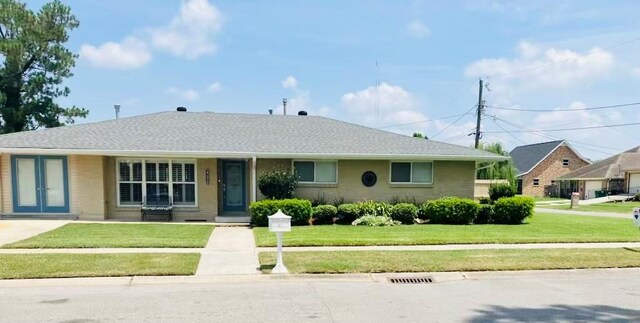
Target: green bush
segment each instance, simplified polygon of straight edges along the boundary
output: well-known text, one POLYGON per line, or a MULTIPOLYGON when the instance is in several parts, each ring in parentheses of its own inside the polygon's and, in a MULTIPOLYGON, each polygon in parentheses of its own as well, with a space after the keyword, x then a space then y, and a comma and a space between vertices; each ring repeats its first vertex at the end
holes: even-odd
POLYGON ((489 204, 481 204, 479 205, 478 214, 476 218, 472 221, 476 224, 488 224, 493 222, 493 205, 489 204))
POLYGON ((359 217, 366 216, 366 215, 381 216, 389 217, 390 215, 392 205, 383 202, 369 201, 364 202, 360 202, 356 204, 358 207, 359 212, 359 217))
POLYGON ((292 225, 308 225, 312 215, 312 207, 310 201, 299 199, 286 199, 282 200, 264 200, 255 202, 250 205, 249 209, 251 217, 251 221, 254 226, 268 226, 268 216, 273 214, 280 210, 287 215, 292 217, 292 225))
POLYGON ((516 188, 508 184, 491 184, 489 188, 489 194, 491 201, 496 201, 500 198, 505 197, 511 197, 515 196, 516 192, 516 188))
POLYGON ((533 215, 533 212, 535 203, 532 197, 517 196, 515 197, 504 197, 499 199, 494 203, 493 214, 493 222, 501 224, 520 224, 524 219, 533 215))
POLYGON ((352 225, 357 226, 357 225, 370 226, 374 227, 377 226, 392 226, 401 224, 399 221, 394 221, 392 218, 385 216, 366 215, 359 218, 352 222, 352 225))
POLYGON ((338 223, 349 224, 356 220, 359 216, 359 210, 358 205, 349 203, 347 204, 343 204, 339 205, 337 209, 338 223))
POLYGON ((261 174, 258 180, 258 187, 261 193, 270 199, 289 199, 294 197, 298 182, 298 178, 296 174, 291 173, 284 171, 272 171, 261 174))
POLYGON ((393 220, 397 220, 404 224, 413 224, 417 218, 418 208, 414 204, 406 203, 400 203, 395 205, 391 208, 390 215, 393 220))
POLYGON ((491 199, 486 197, 483 197, 479 198, 478 202, 482 205, 487 204, 491 204, 491 199))
POLYGON ((473 200, 455 197, 448 197, 437 200, 431 201, 425 205, 425 215, 429 223, 446 224, 471 224, 476 217, 478 212, 479 204, 473 200))
POLYGON ((418 211, 417 215, 418 219, 423 220, 427 220, 426 209, 427 211, 427 206, 429 202, 425 202, 425 203, 419 205, 418 207, 418 211))
POLYGON ((633 200, 636 201, 640 201, 640 193, 638 193, 634 195, 633 200))
POLYGON ((332 205, 319 205, 313 208, 313 224, 333 224, 335 218, 337 214, 337 208, 332 205))

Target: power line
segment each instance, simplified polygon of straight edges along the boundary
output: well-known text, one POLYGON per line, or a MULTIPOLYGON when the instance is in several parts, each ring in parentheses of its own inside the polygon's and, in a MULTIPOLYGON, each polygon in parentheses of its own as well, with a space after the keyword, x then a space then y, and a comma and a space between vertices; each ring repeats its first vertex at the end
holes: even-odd
POLYGON ((378 129, 390 128, 408 125, 416 124, 434 121, 439 120, 449 119, 466 115, 467 114, 457 114, 459 115, 454 115, 436 118, 428 119, 414 122, 398 124, 389 125, 381 127, 378 127, 378 129))
POLYGON ((446 127, 438 132, 434 135, 430 137, 432 139, 439 135, 440 134, 445 131, 463 118, 464 116, 469 114, 477 105, 473 105, 468 111, 463 114, 458 118, 446 127))
POLYGON ((505 131, 511 136, 518 141, 525 145, 528 144, 521 139, 515 135, 514 134, 503 127, 498 123, 496 122, 496 118, 492 118, 491 120, 492 120, 494 124, 505 131))
MULTIPOLYGON (((514 133, 520 133, 543 132, 554 132, 563 131, 584 130, 589 129, 606 128, 621 127, 625 126, 640 125, 640 122, 636 122, 634 123, 615 124, 609 125, 592 126, 582 127, 567 128, 559 129, 550 129, 528 130, 519 130, 511 131, 514 133)), ((503 131, 489 131, 485 133, 506 133, 503 131)))
POLYGON ((519 111, 524 112, 559 112, 570 111, 593 110, 609 109, 625 107, 640 105, 640 102, 631 103, 612 105, 602 106, 582 108, 558 109, 529 109, 513 108, 501 107, 497 106, 485 105, 487 107, 499 110, 519 111))

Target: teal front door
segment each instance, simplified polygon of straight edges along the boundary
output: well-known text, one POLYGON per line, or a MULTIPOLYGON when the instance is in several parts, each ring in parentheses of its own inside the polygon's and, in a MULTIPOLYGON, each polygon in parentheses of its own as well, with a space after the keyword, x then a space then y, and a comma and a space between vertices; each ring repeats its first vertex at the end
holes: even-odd
POLYGON ((222 166, 222 186, 223 212, 246 212, 246 163, 243 161, 223 161, 222 166))
POLYGON ((12 170, 13 211, 17 213, 69 213, 69 208, 67 159, 63 156, 12 156, 11 160, 12 170))

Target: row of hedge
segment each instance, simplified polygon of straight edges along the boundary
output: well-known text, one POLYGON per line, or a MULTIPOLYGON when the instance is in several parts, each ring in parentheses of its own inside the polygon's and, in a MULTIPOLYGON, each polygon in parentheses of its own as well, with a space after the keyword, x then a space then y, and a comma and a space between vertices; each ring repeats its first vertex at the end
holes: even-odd
POLYGON ((320 205, 313 207, 310 201, 301 199, 265 200, 252 203, 250 207, 250 212, 253 225, 258 226, 268 226, 268 216, 276 213, 278 209, 292 217, 292 225, 325 224, 339 224, 372 225, 371 226, 420 223, 443 224, 486 224, 490 223, 501 224, 518 224, 528 217, 533 215, 534 202, 532 198, 517 196, 500 198, 492 204, 480 204, 474 200, 454 197, 449 197, 427 202, 418 206, 408 203, 401 203, 394 205, 382 202, 368 201, 364 202, 343 204, 336 207, 332 205, 320 205))

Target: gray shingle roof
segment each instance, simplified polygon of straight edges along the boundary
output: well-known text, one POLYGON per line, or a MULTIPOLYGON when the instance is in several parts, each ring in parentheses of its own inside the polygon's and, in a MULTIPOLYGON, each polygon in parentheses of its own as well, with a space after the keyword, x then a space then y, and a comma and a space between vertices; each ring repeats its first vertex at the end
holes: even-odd
POLYGON ((500 160, 504 157, 471 148, 401 135, 318 116, 291 116, 200 112, 162 112, 107 121, 10 134, 0 135, 0 151, 11 152, 39 149, 77 150, 102 152, 106 155, 122 154, 122 152, 142 153, 153 152, 232 156, 283 157, 287 155, 298 155, 310 157, 376 157, 381 158, 388 155, 441 159, 500 160))
POLYGON ((553 141, 534 144, 519 146, 514 148, 509 155, 510 155, 517 170, 517 174, 519 175, 528 173, 534 167, 561 144, 565 141, 563 140, 556 140, 558 141, 553 141))
POLYGON ((586 179, 620 179, 624 178, 624 172, 631 170, 640 170, 640 146, 639 146, 618 154, 583 167, 559 177, 560 180, 567 180, 571 179, 575 180, 586 179))

